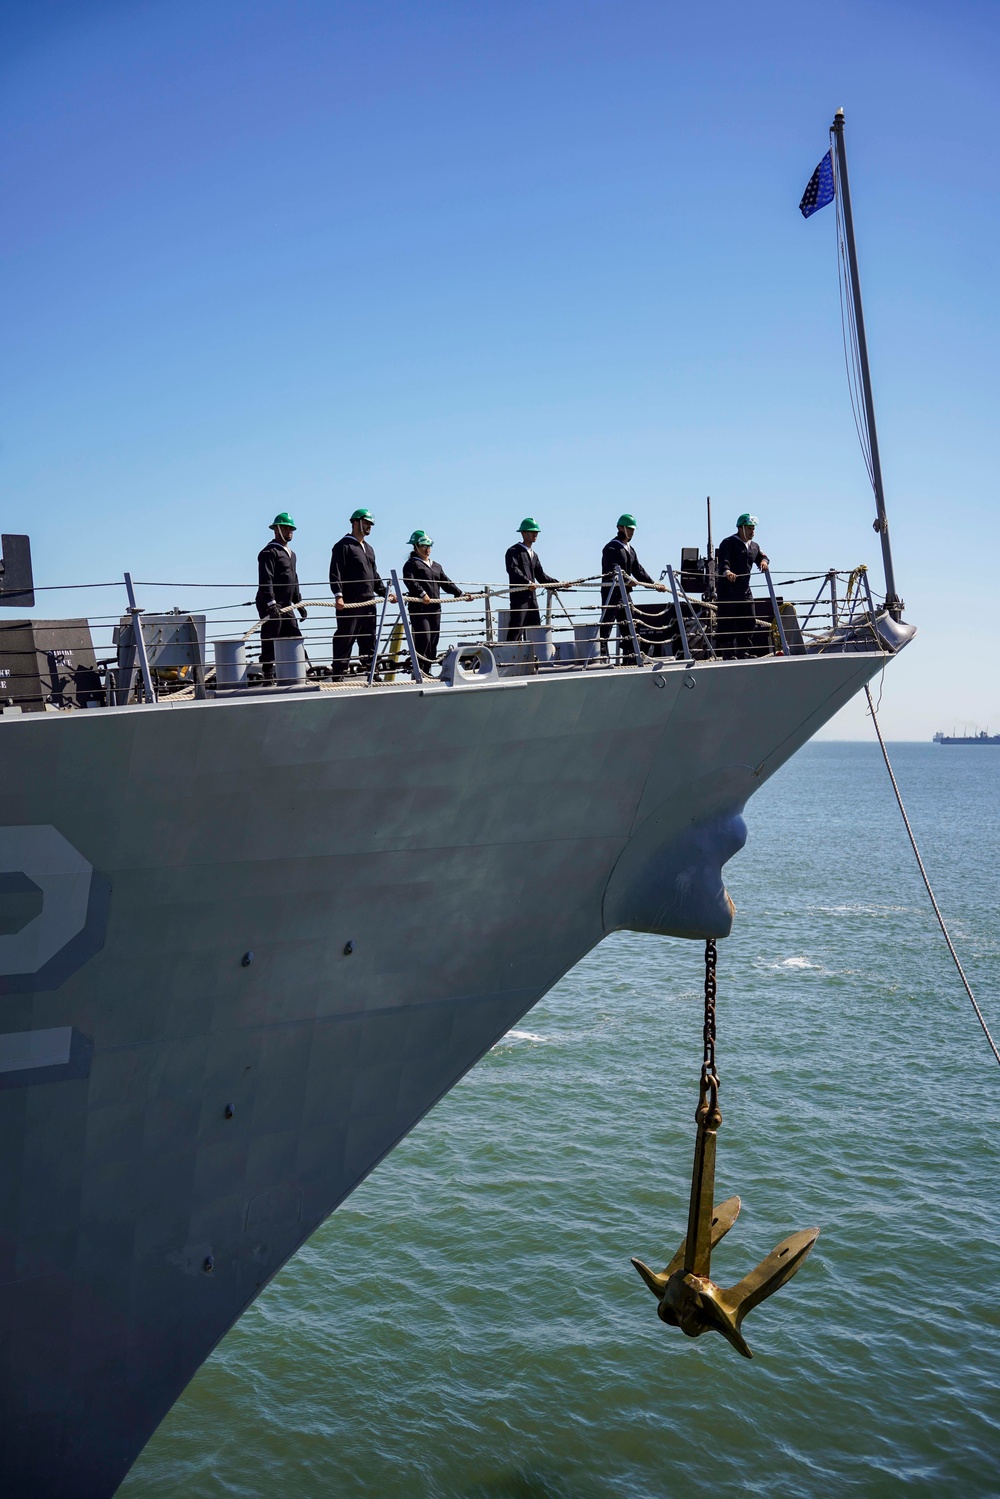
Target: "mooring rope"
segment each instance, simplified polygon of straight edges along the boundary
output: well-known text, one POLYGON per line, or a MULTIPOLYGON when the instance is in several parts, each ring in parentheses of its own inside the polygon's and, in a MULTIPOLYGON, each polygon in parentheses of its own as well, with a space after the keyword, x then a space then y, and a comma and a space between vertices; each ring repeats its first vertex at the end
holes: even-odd
POLYGON ((965 974, 927 875, 907 814, 882 735, 870 689, 866 683, 865 690, 869 708, 884 760, 917 864, 935 914, 948 948, 971 1004, 996 1061, 1000 1065, 1000 1050, 995 1042, 965 974))

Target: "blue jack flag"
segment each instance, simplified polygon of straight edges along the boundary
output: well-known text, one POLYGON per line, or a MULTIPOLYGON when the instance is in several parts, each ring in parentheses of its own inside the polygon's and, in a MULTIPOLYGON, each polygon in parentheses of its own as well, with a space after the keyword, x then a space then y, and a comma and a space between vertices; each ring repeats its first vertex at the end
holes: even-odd
POLYGON ((833 201, 835 195, 832 159, 832 153, 828 151, 816 168, 805 190, 799 205, 803 217, 807 218, 833 201))

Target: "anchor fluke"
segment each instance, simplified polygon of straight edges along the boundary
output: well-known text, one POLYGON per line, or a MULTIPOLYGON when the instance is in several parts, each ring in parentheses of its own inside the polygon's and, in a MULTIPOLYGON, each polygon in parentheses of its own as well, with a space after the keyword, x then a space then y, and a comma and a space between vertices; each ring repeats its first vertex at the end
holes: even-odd
POLYGON ((788 1236, 752 1271, 736 1285, 721 1293, 726 1308, 731 1311, 737 1328, 748 1313, 793 1277, 811 1251, 821 1230, 817 1227, 793 1233, 788 1236))
MULTIPOLYGON (((821 1230, 814 1228, 789 1235, 752 1271, 731 1288, 720 1287, 709 1278, 685 1270, 680 1261, 672 1271, 657 1274, 635 1257, 631 1262, 658 1301, 658 1316, 669 1325, 676 1326, 692 1339, 711 1329, 718 1332, 745 1358, 752 1358, 753 1354, 741 1331, 742 1321, 748 1313, 792 1278, 807 1257, 821 1230)), ((726 1226, 712 1241, 717 1242, 735 1219, 735 1211, 726 1226)), ((684 1245, 674 1260, 682 1261, 684 1245)))

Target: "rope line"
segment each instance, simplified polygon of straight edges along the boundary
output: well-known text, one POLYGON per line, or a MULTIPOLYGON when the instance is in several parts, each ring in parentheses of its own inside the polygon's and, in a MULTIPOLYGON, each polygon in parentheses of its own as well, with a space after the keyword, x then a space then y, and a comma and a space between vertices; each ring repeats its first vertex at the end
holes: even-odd
POLYGON ((878 720, 870 689, 866 683, 865 691, 872 719, 885 763, 909 840, 924 884, 949 951, 973 1009, 996 1061, 1000 1065, 1000 1052, 970 986, 931 886, 905 808, 887 751, 878 720))

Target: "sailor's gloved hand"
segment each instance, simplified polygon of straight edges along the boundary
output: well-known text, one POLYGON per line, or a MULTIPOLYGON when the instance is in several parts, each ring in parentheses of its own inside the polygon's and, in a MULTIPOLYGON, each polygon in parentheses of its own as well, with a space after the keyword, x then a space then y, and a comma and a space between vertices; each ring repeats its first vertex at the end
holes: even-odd
POLYGON ((272 599, 267 604, 268 615, 274 618, 279 617, 280 611, 276 601, 272 599))
POLYGON ((299 616, 301 620, 305 620, 307 617, 307 610, 304 606, 299 606, 298 609, 299 616))

